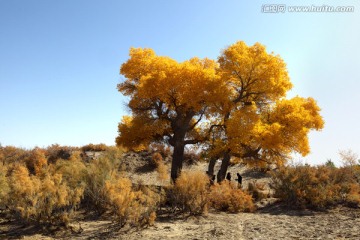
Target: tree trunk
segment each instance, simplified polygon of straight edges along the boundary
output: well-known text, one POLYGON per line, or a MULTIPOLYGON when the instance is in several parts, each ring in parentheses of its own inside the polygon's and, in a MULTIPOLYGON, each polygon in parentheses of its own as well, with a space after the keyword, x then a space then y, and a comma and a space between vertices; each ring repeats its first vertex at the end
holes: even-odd
POLYGON ((219 171, 217 175, 217 179, 218 183, 222 182, 225 178, 230 161, 230 157, 231 157, 229 152, 225 152, 223 158, 222 163, 219 171))
POLYGON ((183 163, 184 149, 184 144, 180 141, 176 142, 175 141, 174 147, 172 159, 171 174, 171 179, 174 184, 179 175, 181 171, 183 163))
POLYGON ((208 173, 209 177, 212 177, 214 174, 214 169, 216 162, 218 158, 216 157, 211 157, 209 163, 208 169, 208 173))
POLYGON ((179 110, 177 117, 175 118, 173 122, 171 122, 171 126, 174 132, 174 134, 172 138, 172 145, 174 148, 173 152, 173 156, 171 170, 171 179, 174 184, 179 175, 182 169, 184 153, 185 143, 185 137, 188 130, 189 132, 189 125, 195 113, 192 111, 188 111, 184 114, 179 110))

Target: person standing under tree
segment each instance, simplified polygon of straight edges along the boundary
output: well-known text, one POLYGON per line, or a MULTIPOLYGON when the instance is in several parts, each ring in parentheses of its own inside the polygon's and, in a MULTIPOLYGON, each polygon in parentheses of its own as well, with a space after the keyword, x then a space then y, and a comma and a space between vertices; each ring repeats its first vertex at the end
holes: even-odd
POLYGON ((237 175, 238 178, 236 179, 238 183, 238 187, 241 188, 242 188, 242 177, 238 172, 237 175))

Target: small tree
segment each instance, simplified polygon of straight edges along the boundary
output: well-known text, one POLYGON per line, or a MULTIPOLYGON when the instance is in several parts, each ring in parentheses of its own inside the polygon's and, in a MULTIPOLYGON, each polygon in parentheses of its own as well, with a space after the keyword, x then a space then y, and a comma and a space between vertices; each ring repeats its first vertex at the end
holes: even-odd
POLYGON ((339 151, 339 153, 341 160, 342 163, 344 167, 350 166, 350 167, 354 166, 358 163, 360 163, 360 160, 357 154, 351 150, 349 149, 347 150, 343 150, 339 151))
POLYGON ((332 168, 335 168, 336 167, 334 163, 331 159, 328 159, 325 164, 325 166, 332 168))

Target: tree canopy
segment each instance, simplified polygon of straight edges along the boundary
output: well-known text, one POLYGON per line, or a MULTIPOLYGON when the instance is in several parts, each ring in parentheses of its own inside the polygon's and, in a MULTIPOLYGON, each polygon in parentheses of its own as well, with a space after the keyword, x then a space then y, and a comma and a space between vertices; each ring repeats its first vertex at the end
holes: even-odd
POLYGON ((224 88, 220 78, 217 74, 216 69, 217 65, 215 61, 208 59, 204 59, 194 58, 180 63, 168 57, 157 56, 154 51, 150 49, 132 48, 130 51, 130 58, 127 62, 123 64, 120 71, 126 78, 125 82, 118 85, 119 91, 131 98, 129 105, 132 112, 132 117, 125 116, 119 126, 119 135, 116 140, 117 144, 130 148, 137 149, 146 146, 153 141, 166 141, 174 147, 172 174, 172 178, 175 179, 181 170, 183 154, 185 145, 198 143, 203 140, 199 123, 206 117, 210 116, 212 109, 208 107, 225 97, 222 91, 224 88))
MULTIPOLYGON (((279 56, 272 53, 267 53, 265 47, 259 43, 248 47, 244 42, 239 41, 225 49, 218 59, 219 64, 218 73, 230 93, 219 109, 220 117, 216 119, 213 130, 217 137, 212 139, 211 148, 212 155, 216 158, 223 155, 222 168, 218 175, 219 180, 224 179, 231 156, 237 156, 244 162, 262 166, 272 163, 282 165, 290 156, 293 151, 304 155, 309 154, 308 133, 311 129, 320 130, 324 123, 319 113, 320 109, 314 99, 297 97, 290 99, 286 99, 286 94, 292 87, 288 74, 285 62, 279 56)), ((212 175, 214 164, 210 164, 209 171, 212 175)))
POLYGON ((133 116, 125 116, 119 126, 119 135, 116 140, 116 144, 137 150, 145 148, 152 142, 166 142, 174 147, 171 174, 172 179, 176 180, 182 167, 184 148, 187 144, 201 143, 208 147, 203 148, 211 158, 208 172, 213 175, 213 164, 216 159, 222 158, 222 165, 217 179, 221 181, 224 177, 231 157, 237 157, 247 163, 263 165, 273 163, 281 165, 295 152, 305 155, 309 153, 308 134, 310 130, 319 130, 323 128, 324 123, 320 113, 320 109, 313 98, 303 98, 298 96, 291 99, 286 99, 286 94, 292 87, 285 63, 280 56, 267 52, 265 47, 259 43, 248 47, 242 40, 224 49, 217 60, 193 58, 182 63, 170 58, 156 55, 152 49, 130 48, 130 58, 121 66, 120 73, 127 79, 118 85, 118 90, 123 94, 130 97, 129 107, 133 116))

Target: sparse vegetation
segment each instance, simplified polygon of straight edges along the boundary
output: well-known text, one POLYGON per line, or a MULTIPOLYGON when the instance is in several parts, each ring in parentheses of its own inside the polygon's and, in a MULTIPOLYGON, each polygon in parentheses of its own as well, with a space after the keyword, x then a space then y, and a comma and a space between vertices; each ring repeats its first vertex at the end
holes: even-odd
POLYGON ((107 212, 113 214, 122 227, 126 223, 136 225, 152 224, 157 216, 155 212, 160 201, 159 195, 147 188, 139 186, 135 189, 130 180, 123 176, 119 169, 121 158, 122 150, 114 147, 107 147, 101 156, 90 163, 86 163, 81 157, 81 153, 74 148, 53 145, 46 149, 36 148, 32 150, 25 150, 12 147, 1 147, 0 152, 1 159, 0 172, 0 205, 1 209, 6 206, 9 210, 9 216, 28 224, 37 224, 45 226, 62 226, 67 227, 71 221, 72 213, 80 207, 85 207, 90 210, 96 210, 99 214, 107 212))
POLYGON ((321 210, 330 208, 339 204, 351 207, 360 207, 360 166, 353 161, 358 159, 355 154, 347 152, 341 155, 344 159, 350 159, 348 164, 338 168, 330 161, 321 166, 295 165, 281 168, 273 172, 273 181, 270 185, 262 180, 246 180, 246 190, 241 189, 236 182, 226 180, 220 183, 210 184, 209 176, 203 171, 183 171, 174 184, 170 184, 169 170, 164 159, 169 157, 167 150, 160 145, 152 148, 148 151, 126 154, 146 164, 150 163, 157 167, 150 171, 157 171, 159 185, 146 185, 140 182, 135 182, 124 170, 128 167, 123 161, 124 150, 116 147, 108 147, 89 162, 83 153, 82 149, 53 145, 45 149, 37 148, 29 150, 12 147, 0 147, 0 209, 3 217, 28 225, 37 225, 43 228, 73 229, 74 217, 81 211, 110 219, 120 228, 125 226, 132 227, 141 227, 153 225, 158 214, 169 213, 188 215, 201 215, 206 214, 210 211, 215 212, 221 211, 229 213, 254 212, 257 205, 270 196, 269 185, 273 186, 276 192, 275 196, 291 206, 321 210))
POLYGON ((285 202, 290 205, 305 208, 323 209, 340 204, 346 204, 352 206, 358 206, 360 203, 360 183, 359 179, 360 173, 360 166, 349 166, 338 168, 330 167, 325 165, 321 166, 297 165, 298 166, 293 166, 281 168, 278 172, 274 173, 274 186, 276 191, 276 195, 285 202))

